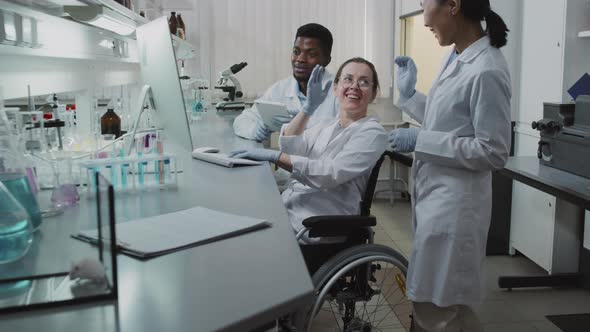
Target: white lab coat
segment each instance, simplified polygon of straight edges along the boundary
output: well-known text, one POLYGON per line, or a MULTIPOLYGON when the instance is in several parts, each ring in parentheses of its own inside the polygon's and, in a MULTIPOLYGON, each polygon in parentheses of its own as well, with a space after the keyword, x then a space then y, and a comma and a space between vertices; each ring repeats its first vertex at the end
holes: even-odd
POLYGON ((491 171, 503 168, 509 154, 511 135, 510 130, 510 112, 511 82, 507 64, 500 50, 491 46, 487 36, 472 44, 445 68, 448 58, 443 63, 443 69, 433 84, 428 97, 418 92, 411 98, 402 102, 398 105, 423 125, 418 137, 415 152, 413 202, 413 222, 415 234, 407 279, 407 295, 413 302, 431 302, 442 307, 459 304, 475 306, 481 303, 485 290, 485 284, 483 267, 488 230, 490 225, 492 198, 491 171))
MULTIPOLYGON (((385 150, 387 142, 387 134, 375 117, 365 117, 346 127, 331 140, 334 131, 339 125, 339 119, 328 120, 324 119, 316 122, 299 136, 280 136, 279 143, 281 151, 290 155, 293 166, 292 179, 282 197, 288 212, 289 219, 296 233, 302 228, 302 221, 308 217, 322 215, 355 215, 360 213, 360 202, 373 166, 385 150)), ((314 242, 304 236, 303 242, 314 242)))
MULTIPOLYGON (((263 101, 278 102, 285 104, 292 115, 296 115, 302 108, 302 104, 297 95, 299 88, 298 84, 294 77, 289 77, 277 82, 272 85, 259 100, 263 101)), ((239 136, 248 139, 254 139, 256 130, 263 122, 261 117, 255 105, 248 109, 244 110, 240 115, 235 118, 233 125, 234 133, 239 136)), ((337 100, 333 92, 333 88, 330 88, 327 96, 324 101, 313 114, 308 123, 313 124, 317 119, 324 118, 334 119, 338 114, 338 107, 337 100)), ((332 82, 334 77, 331 73, 325 72, 322 83, 324 87, 330 82, 332 82)))

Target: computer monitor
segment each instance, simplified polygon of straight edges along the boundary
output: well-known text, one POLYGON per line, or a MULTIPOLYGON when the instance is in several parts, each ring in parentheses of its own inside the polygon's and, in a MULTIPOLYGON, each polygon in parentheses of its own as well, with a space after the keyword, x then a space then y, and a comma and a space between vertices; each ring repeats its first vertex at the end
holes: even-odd
MULTIPOLYGON (((149 86, 156 117, 168 139, 177 145, 191 152, 193 148, 190 129, 180 82, 175 53, 166 17, 165 16, 136 28, 136 33, 138 48, 138 53, 141 71, 141 82, 144 86, 149 86)), ((139 107, 142 109, 145 95, 142 94, 139 107)))

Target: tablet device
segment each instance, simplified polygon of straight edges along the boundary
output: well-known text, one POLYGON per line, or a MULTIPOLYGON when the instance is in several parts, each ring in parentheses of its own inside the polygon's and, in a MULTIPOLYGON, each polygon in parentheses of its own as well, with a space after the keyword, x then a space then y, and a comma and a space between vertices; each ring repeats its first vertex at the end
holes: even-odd
POLYGON ((287 108, 285 104, 276 102, 260 101, 256 101, 255 104, 258 111, 265 125, 272 131, 280 131, 281 128, 274 125, 272 120, 274 116, 278 115, 292 117, 287 108))

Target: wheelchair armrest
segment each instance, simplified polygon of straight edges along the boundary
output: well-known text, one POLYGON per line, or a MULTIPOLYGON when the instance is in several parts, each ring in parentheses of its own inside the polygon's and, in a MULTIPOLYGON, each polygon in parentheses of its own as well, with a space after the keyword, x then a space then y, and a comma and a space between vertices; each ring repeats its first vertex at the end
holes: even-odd
POLYGON ((394 161, 396 161, 408 167, 412 167, 413 163, 413 158, 410 156, 397 152, 387 150, 383 153, 393 160, 394 161))
POLYGON ((334 216, 316 216, 307 218, 303 222, 304 226, 309 229, 309 237, 336 236, 346 236, 362 228, 372 227, 376 225, 376 218, 372 216, 340 215, 336 215, 334 216))

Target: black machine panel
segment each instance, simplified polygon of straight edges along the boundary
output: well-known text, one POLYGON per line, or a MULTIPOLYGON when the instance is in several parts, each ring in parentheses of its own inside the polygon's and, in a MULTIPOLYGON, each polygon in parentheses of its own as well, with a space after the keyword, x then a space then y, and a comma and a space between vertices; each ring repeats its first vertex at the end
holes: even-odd
POLYGON ((583 177, 590 178, 590 133, 590 96, 584 95, 579 95, 575 103, 558 104, 550 103, 544 103, 543 119, 532 123, 533 129, 539 130, 541 134, 537 154, 541 163, 545 165, 560 169, 583 177))

